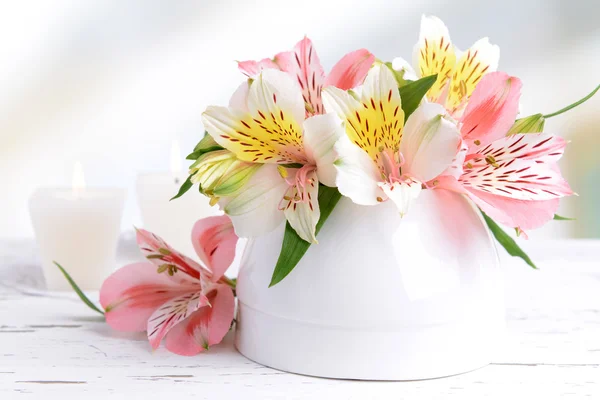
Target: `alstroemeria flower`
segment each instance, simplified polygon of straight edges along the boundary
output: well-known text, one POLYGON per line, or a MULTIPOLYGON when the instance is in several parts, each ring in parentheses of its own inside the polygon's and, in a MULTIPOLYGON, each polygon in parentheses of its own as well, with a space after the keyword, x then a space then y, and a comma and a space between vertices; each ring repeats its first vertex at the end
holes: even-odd
POLYGON ((500 72, 495 72, 485 76, 477 86, 459 123, 465 146, 461 150, 461 155, 443 177, 434 183, 437 187, 449 189, 468 195, 484 212, 497 221, 508 226, 525 230, 539 227, 552 218, 558 206, 558 198, 574 194, 561 174, 556 163, 563 153, 566 142, 561 138, 553 135, 532 133, 507 135, 517 116, 521 84, 519 79, 500 72))
POLYGON ((385 65, 371 68, 363 84, 360 100, 349 93, 333 87, 324 88, 323 95, 326 110, 334 112, 346 122, 346 134, 335 144, 339 158, 335 163, 338 172, 337 185, 340 192, 358 204, 371 205, 390 199, 396 203, 402 216, 406 213, 411 202, 419 193, 424 183, 436 177, 448 168, 457 153, 461 139, 456 125, 445 117, 445 110, 439 104, 423 103, 408 119, 404 127, 404 114, 396 81, 391 71, 385 65))
POLYGON ((246 61, 238 63, 239 69, 250 78, 256 78, 262 70, 271 68, 278 69, 287 73, 297 82, 302 90, 303 101, 307 104, 306 108, 307 116, 324 113, 321 96, 322 87, 335 86, 344 90, 353 88, 361 84, 374 61, 374 56, 364 48, 347 54, 333 67, 330 73, 326 76, 317 54, 310 39, 306 38, 297 43, 292 51, 279 53, 272 59, 265 59, 258 61, 246 61))
POLYGON ((137 240, 142 253, 148 261, 131 264, 118 270, 105 280, 100 291, 100 302, 104 309, 107 323, 116 330, 135 332, 147 331, 148 339, 153 349, 157 348, 165 337, 168 351, 183 355, 194 355, 221 341, 230 328, 234 315, 234 294, 223 274, 234 258, 237 239, 228 216, 217 216, 200 220, 195 224, 192 234, 193 245, 206 268, 175 250, 154 234, 141 229, 137 230, 137 240))
POLYGON ((394 65, 401 65, 406 72, 405 77, 410 79, 410 75, 420 78, 437 74, 437 81, 429 90, 426 96, 429 100, 443 105, 453 117, 460 118, 477 84, 485 74, 496 70, 499 62, 499 47, 490 43, 487 37, 476 41, 466 52, 461 52, 452 44, 448 30, 444 23, 438 17, 422 15, 419 39, 413 51, 413 71, 406 61, 400 59, 394 60, 394 65))
POLYGON ((252 176, 237 195, 224 199, 220 203, 231 217, 239 236, 256 236, 274 229, 286 218, 301 238, 309 242, 316 242, 315 228, 320 216, 318 201, 318 190, 319 182, 329 186, 335 186, 335 171, 333 164, 335 157, 333 146, 337 139, 343 132, 343 127, 334 115, 316 115, 305 120, 305 105, 300 87, 286 73, 273 69, 266 69, 251 83, 242 85, 228 107, 209 106, 202 116, 204 127, 217 143, 234 154, 239 160, 250 163, 263 164, 252 176))

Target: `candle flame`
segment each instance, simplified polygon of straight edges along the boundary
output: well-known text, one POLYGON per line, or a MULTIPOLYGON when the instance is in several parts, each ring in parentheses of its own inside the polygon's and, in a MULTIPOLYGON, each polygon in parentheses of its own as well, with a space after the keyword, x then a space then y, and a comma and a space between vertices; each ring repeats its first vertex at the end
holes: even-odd
POLYGON ((170 160, 170 164, 171 172, 175 178, 183 169, 182 164, 180 145, 177 140, 174 140, 171 145, 170 160))
POLYGON ((81 162, 76 161, 73 168, 72 187, 72 192, 74 196, 79 197, 80 193, 84 191, 86 186, 83 168, 81 162))

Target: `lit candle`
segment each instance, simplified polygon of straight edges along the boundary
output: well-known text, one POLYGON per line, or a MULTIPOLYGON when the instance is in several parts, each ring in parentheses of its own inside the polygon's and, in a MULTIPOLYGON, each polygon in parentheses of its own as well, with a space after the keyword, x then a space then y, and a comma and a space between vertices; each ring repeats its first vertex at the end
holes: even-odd
POLYGON ((114 269, 116 247, 120 231, 120 224, 125 196, 125 190, 113 188, 86 188, 82 165, 78 162, 74 164, 72 188, 38 188, 30 199, 30 214, 40 253, 46 283, 48 290, 70 290, 70 286, 53 262, 57 262, 63 266, 82 289, 91 290, 99 289, 103 281, 114 269))
POLYGON ((216 206, 211 207, 208 198, 200 194, 198 190, 191 189, 183 196, 175 200, 169 201, 178 191, 183 182, 187 179, 187 174, 183 171, 181 151, 178 144, 175 140, 172 144, 170 157, 171 163, 171 171, 163 173, 147 173, 138 175, 136 187, 139 206, 142 214, 143 227, 161 237, 174 248, 189 256, 195 255, 191 240, 192 227, 197 220, 210 216, 222 214, 216 206))

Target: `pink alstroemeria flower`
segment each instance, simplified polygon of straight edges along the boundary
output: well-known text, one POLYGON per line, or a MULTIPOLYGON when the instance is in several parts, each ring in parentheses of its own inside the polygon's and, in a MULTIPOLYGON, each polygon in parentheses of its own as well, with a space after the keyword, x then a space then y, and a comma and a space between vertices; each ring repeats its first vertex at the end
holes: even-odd
POLYGON ((278 69, 287 73, 297 82, 302 90, 302 94, 307 110, 307 116, 325 113, 322 102, 321 91, 323 87, 334 86, 344 90, 351 89, 361 84, 374 61, 374 57, 367 49, 360 49, 347 54, 333 67, 330 73, 326 76, 316 51, 313 47, 311 40, 306 37, 297 43, 293 50, 279 53, 272 59, 267 58, 259 61, 244 61, 238 63, 239 70, 251 78, 256 78, 263 69, 278 69))
POLYGON ((107 323, 114 329, 121 331, 138 332, 147 331, 148 339, 153 349, 157 348, 166 337, 166 348, 173 353, 190 356, 196 354, 221 341, 230 328, 234 315, 234 295, 229 281, 223 274, 234 258, 237 239, 230 220, 226 215, 202 219, 195 224, 192 234, 193 243, 200 259, 209 270, 175 250, 153 233, 141 229, 137 230, 137 243, 148 261, 128 265, 118 270, 105 280, 100 292, 100 302, 104 309, 107 323))
POLYGON ((436 187, 448 189, 466 194, 489 216, 502 224, 522 230, 534 229, 552 219, 558 207, 559 198, 574 194, 563 178, 556 163, 562 155, 567 142, 560 137, 543 133, 507 134, 517 116, 521 85, 521 81, 502 72, 494 72, 485 75, 477 86, 459 123, 464 146, 447 174, 432 182, 436 187))

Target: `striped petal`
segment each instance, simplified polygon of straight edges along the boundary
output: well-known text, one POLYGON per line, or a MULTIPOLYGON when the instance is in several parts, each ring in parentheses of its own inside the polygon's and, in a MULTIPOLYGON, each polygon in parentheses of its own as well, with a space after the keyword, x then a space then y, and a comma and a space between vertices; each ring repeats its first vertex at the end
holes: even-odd
POLYGON ((288 73, 297 82, 301 89, 304 103, 308 104, 306 115, 323 114, 323 106, 321 96, 321 92, 325 79, 325 75, 319 59, 310 39, 306 37, 297 43, 292 52, 282 54, 278 59, 278 64, 282 70, 288 73))
POLYGON ((467 143, 471 153, 476 153, 481 147, 505 136, 515 121, 518 111, 518 107, 522 83, 518 78, 510 76, 502 72, 494 72, 486 75, 477 87, 470 100, 466 110, 461 120, 462 125, 461 130, 463 138, 467 143))
POLYGON ((193 283, 181 279, 181 273, 171 277, 166 274, 158 274, 154 265, 148 262, 141 262, 124 266, 113 273, 104 281, 100 291, 100 302, 105 311, 106 322, 114 329, 121 331, 142 332, 146 330, 148 320, 155 310, 172 298, 177 297, 192 290, 201 289, 197 282, 193 283))
POLYGON ((549 200, 560 197, 573 194, 568 184, 563 178, 553 162, 547 162, 557 159, 562 153, 564 146, 564 141, 549 135, 535 135, 516 135, 500 139, 486 147, 483 152, 476 155, 468 156, 464 167, 465 173, 458 179, 467 189, 474 189, 495 195, 522 200, 549 200))
POLYGON ((334 86, 344 90, 348 90, 356 87, 362 84, 375 59, 374 55, 365 49, 359 49, 346 55, 337 63, 334 66, 325 79, 324 86, 334 86))
POLYGON ((143 229, 136 229, 136 235, 137 243, 142 253, 146 259, 158 267, 158 272, 167 274, 171 276, 177 275, 178 278, 193 282, 199 280, 202 274, 206 272, 198 263, 174 249, 161 238, 153 233, 143 229), (178 274, 179 271, 184 274, 178 274))
POLYGON ((204 127, 217 143, 234 153, 242 161, 265 163, 305 163, 303 151, 301 123, 304 119, 304 105, 301 94, 296 84, 283 72, 271 69, 267 69, 260 74, 257 79, 253 81, 249 89, 247 100, 248 112, 242 110, 215 106, 208 107, 202 116, 204 127))
POLYGON ((391 71, 386 67, 376 66, 369 71, 364 83, 360 102, 355 99, 348 93, 333 87, 324 88, 324 100, 326 111, 335 113, 346 122, 346 133, 351 142, 363 150, 381 166, 383 162, 381 155, 382 149, 389 150, 394 153, 398 152, 402 136, 402 131, 404 123, 404 113, 401 108, 401 102, 396 81, 391 71))
POLYGON ((443 94, 451 76, 455 65, 456 59, 454 47, 451 42, 448 30, 444 23, 438 17, 422 15, 419 40, 415 47, 413 54, 413 63, 416 70, 420 77, 424 77, 437 74, 437 80, 427 93, 427 98, 433 102, 444 101, 443 94))
POLYGON ((148 339, 153 349, 157 349, 162 340, 172 327, 176 325, 185 319, 198 309, 208 304, 208 299, 198 290, 174 298, 161 305, 150 317, 147 324, 147 329, 148 339))
POLYGON ((476 87, 485 74, 496 71, 499 60, 499 47, 495 45, 490 44, 488 38, 484 38, 477 41, 471 48, 464 52, 455 65, 446 102, 446 107, 455 117, 459 117, 467 104, 476 87))
POLYGON ((296 178, 296 184, 289 189, 286 195, 286 199, 282 205, 286 218, 292 227, 301 238, 310 243, 317 243, 315 229, 320 217, 320 210, 318 202, 318 179, 315 171, 304 175, 302 169, 295 170, 296 178))
POLYGON ((484 156, 493 156, 496 162, 500 162, 509 161, 513 159, 536 160, 536 162, 551 163, 558 161, 562 156, 567 143, 564 139, 558 136, 541 133, 539 134, 517 134, 504 137, 493 142, 478 152, 484 156))
POLYGON ((235 258, 235 251, 238 238, 234 231, 233 225, 230 218, 226 215, 205 218, 196 222, 192 230, 192 242, 197 255, 204 264, 212 273, 212 281, 216 282, 222 277, 235 258))
POLYGON ((190 356, 195 355, 207 349, 211 346, 220 343, 229 330, 234 316, 235 301, 232 289, 225 285, 221 284, 216 286, 206 295, 211 305, 202 307, 185 320, 173 327, 169 332, 166 338, 166 346, 168 350, 179 355, 190 356))

